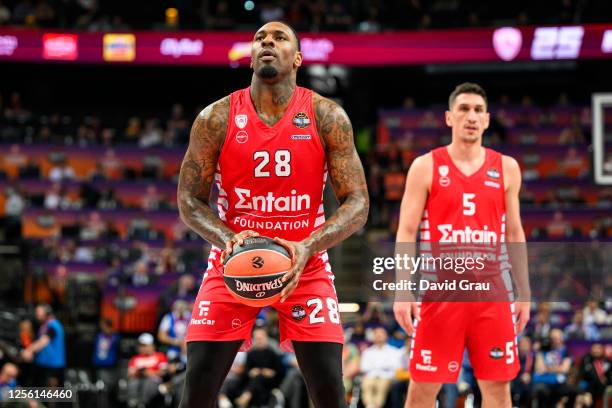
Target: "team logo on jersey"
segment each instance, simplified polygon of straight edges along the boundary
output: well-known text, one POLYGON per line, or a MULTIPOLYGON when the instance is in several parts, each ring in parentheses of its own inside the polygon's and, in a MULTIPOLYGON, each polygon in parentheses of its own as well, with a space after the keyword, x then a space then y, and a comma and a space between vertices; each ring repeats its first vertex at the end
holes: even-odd
POLYGON ((439 176, 440 174, 439 182, 442 187, 446 187, 450 185, 450 178, 448 177, 449 171, 449 167, 446 165, 439 165, 438 168, 439 176))
POLYGON ((498 170, 494 168, 490 168, 487 172, 487 176, 494 179, 498 179, 500 178, 500 174, 498 170))
POLYGON ((237 132, 235 137, 237 142, 242 144, 247 142, 248 138, 248 135, 246 131, 242 130, 238 132, 237 132))
POLYGON ((293 120, 293 124, 297 127, 301 129, 307 128, 310 124, 311 123, 310 119, 307 115, 307 114, 303 112, 299 112, 294 116, 293 120))
POLYGON ((235 116, 235 123, 238 128, 243 129, 246 127, 248 120, 247 115, 245 114, 240 114, 235 116))
POLYGON ((304 308, 300 305, 294 305, 291 310, 291 314, 293 319, 297 321, 300 321, 304 319, 306 315, 306 312, 304 308))
POLYGON ((311 140, 312 138, 312 136, 310 135, 291 135, 290 139, 293 140, 311 140))
POLYGON ((497 347, 495 347, 491 349, 489 354, 492 359, 500 359, 504 357, 504 353, 501 348, 497 347))

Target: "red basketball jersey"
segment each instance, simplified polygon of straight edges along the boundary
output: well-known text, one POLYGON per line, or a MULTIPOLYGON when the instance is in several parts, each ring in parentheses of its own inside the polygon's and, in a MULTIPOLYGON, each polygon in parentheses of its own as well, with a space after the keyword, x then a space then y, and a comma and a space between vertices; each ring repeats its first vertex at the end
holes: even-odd
POLYGON ((227 134, 219 157, 215 180, 219 191, 218 202, 218 214, 232 231, 253 230, 270 237, 280 237, 288 240, 299 241, 307 237, 324 223, 323 192, 327 175, 326 156, 318 134, 314 116, 312 90, 296 87, 283 117, 273 126, 269 126, 260 119, 253 105, 250 94, 250 87, 231 93, 227 134))
POLYGON ((421 241, 427 241, 445 243, 477 243, 492 244, 504 242, 505 228, 505 193, 502 166, 502 154, 486 148, 486 156, 484 164, 477 172, 469 176, 464 175, 453 163, 446 147, 440 147, 432 151, 433 161, 433 173, 431 189, 426 205, 421 232, 421 241))
POLYGON ((432 151, 433 163, 433 174, 431 187, 420 228, 421 250, 424 256, 439 256, 439 251, 446 247, 452 247, 453 251, 462 250, 471 257, 486 255, 490 262, 482 273, 487 274, 500 274, 500 261, 505 261, 507 257, 505 246, 501 245, 505 242, 505 193, 502 164, 502 154, 487 148, 484 163, 480 169, 470 176, 464 175, 453 163, 446 147, 440 147, 432 151), (430 243, 437 243, 433 254, 430 243))

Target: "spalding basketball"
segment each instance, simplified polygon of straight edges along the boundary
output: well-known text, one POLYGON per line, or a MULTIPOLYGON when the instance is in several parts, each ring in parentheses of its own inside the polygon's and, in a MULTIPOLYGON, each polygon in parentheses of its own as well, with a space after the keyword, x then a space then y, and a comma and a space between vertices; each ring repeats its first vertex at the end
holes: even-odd
POLYGON ((242 303, 250 306, 261 307, 269 305, 279 301, 280 293, 287 283, 280 280, 291 267, 291 257, 286 248, 266 236, 244 238, 242 245, 235 245, 231 254, 224 261, 224 281, 231 294, 242 303))

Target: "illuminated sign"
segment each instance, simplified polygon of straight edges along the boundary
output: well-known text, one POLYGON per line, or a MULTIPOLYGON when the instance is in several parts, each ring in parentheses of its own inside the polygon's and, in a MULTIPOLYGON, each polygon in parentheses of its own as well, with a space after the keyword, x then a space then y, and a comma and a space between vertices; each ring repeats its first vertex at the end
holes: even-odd
POLYGON ((612 51, 612 30, 606 30, 604 33, 602 41, 601 48, 602 52, 607 53, 611 53, 612 51))
POLYGON ((10 35, 0 36, 0 55, 10 56, 14 52, 18 45, 18 40, 16 36, 10 35))
POLYGON ((63 34, 47 33, 43 35, 43 50, 42 54, 44 59, 57 60, 76 60, 78 56, 78 36, 75 34, 63 34))
POLYGON ((250 42, 237 42, 233 44, 233 45, 228 54, 228 57, 231 62, 236 62, 243 58, 250 56, 252 43, 250 42))
POLYGON ((325 61, 329 60, 330 55, 334 49, 334 45, 332 41, 327 38, 305 38, 301 40, 301 46, 303 55, 305 61, 325 61))
POLYGON ((199 56, 203 54, 204 42, 198 39, 182 38, 181 39, 175 38, 164 38, 160 45, 160 52, 162 55, 171 56, 175 58, 179 58, 182 56, 199 56))
POLYGON ((503 27, 494 31, 493 36, 493 44, 495 51, 500 58, 505 61, 511 61, 519 54, 522 44, 522 34, 519 29, 510 27, 503 27))
POLYGON ((134 61, 136 54, 136 40, 134 34, 105 34, 103 38, 103 59, 106 61, 121 61, 125 62, 134 61))
POLYGON ((541 27, 535 29, 531 50, 532 59, 539 60, 568 59, 573 59, 578 58, 582 46, 582 42, 584 34, 584 28, 580 26, 570 26, 566 27, 541 27))

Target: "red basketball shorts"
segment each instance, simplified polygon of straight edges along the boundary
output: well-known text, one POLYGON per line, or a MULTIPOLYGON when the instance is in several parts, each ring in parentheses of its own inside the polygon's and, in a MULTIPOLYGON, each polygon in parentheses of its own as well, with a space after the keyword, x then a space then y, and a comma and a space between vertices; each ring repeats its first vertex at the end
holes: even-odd
POLYGON ((464 350, 468 350, 470 361, 477 379, 497 381, 508 381, 514 379, 519 370, 515 328, 515 315, 514 304, 510 302, 422 302, 420 306, 420 316, 415 322, 415 332, 410 353, 410 372, 413 379, 420 382, 456 383, 461 368, 464 350))
MULTIPOLYGON (((277 302, 271 306, 278 310, 281 347, 285 350, 292 350, 291 341, 330 342, 340 343, 344 342, 337 297, 329 264, 325 261, 325 266, 315 269, 308 269, 304 271, 296 288, 284 303, 277 302)), ((192 313, 192 318, 187 330, 186 341, 227 341, 244 340, 241 350, 249 349, 251 342, 251 332, 260 308, 243 305, 231 295, 225 285, 220 267, 210 260, 208 269, 204 276, 192 313)))

